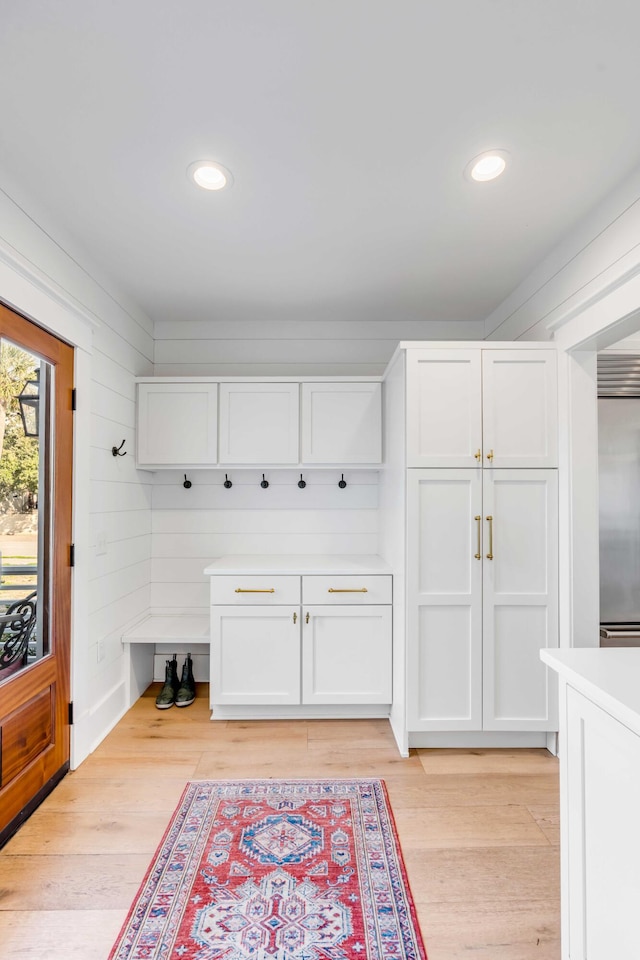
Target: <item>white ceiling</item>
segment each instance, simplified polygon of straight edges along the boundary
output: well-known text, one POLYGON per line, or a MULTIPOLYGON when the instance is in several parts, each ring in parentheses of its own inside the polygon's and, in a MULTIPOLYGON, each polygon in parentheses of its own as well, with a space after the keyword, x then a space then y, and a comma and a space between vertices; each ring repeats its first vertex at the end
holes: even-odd
POLYGON ((0 0, 0 167, 60 224, 155 319, 255 319, 276 314, 284 318, 482 320, 572 226, 640 162, 639 55, 640 4, 633 0, 261 0, 0 0), (468 160, 491 146, 509 150, 513 161, 502 180, 476 186, 461 176, 468 160), (186 166, 200 157, 212 157, 233 171, 234 187, 219 194, 200 191, 186 179, 186 166))

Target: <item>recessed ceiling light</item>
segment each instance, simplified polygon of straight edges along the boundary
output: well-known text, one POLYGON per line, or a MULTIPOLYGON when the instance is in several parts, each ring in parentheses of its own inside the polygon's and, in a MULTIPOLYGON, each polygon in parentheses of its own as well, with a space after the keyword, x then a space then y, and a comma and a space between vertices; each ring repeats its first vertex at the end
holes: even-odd
POLYGON ((200 187, 206 190, 214 191, 220 190, 232 184, 233 179, 229 171, 217 162, 206 160, 199 160, 189 165, 187 169, 188 176, 200 187))
POLYGON ((467 165, 465 169, 465 176, 477 182, 485 182, 495 179, 503 173, 506 167, 509 154, 503 150, 492 150, 487 151, 472 159, 467 165))

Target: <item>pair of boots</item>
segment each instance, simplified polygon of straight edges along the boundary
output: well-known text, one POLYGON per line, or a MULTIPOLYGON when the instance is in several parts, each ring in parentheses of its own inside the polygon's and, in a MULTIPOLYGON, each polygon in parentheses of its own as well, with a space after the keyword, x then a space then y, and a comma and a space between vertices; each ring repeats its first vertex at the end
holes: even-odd
POLYGON ((157 709, 168 709, 174 704, 178 707, 185 707, 193 703, 195 699, 195 685, 191 654, 187 653, 183 666, 181 681, 178 680, 177 665, 177 655, 173 654, 173 660, 166 660, 165 682, 155 701, 157 709))

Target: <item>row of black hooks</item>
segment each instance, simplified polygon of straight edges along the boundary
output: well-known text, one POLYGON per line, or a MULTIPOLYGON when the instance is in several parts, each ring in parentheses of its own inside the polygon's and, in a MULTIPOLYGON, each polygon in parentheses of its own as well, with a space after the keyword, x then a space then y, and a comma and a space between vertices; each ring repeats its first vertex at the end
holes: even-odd
MULTIPOLYGON (((227 474, 225 474, 225 480, 222 486, 226 489, 230 489, 233 485, 227 474)), ((347 482, 344 478, 344 474, 342 474, 337 486, 341 489, 347 488, 347 482)), ((260 484, 261 489, 267 489, 270 483, 266 480, 264 472, 260 484)), ((307 485, 306 481, 303 478, 303 474, 300 474, 300 479, 297 484, 300 489, 304 489, 307 485)), ((183 485, 186 489, 191 489, 192 483, 185 473, 183 485)))

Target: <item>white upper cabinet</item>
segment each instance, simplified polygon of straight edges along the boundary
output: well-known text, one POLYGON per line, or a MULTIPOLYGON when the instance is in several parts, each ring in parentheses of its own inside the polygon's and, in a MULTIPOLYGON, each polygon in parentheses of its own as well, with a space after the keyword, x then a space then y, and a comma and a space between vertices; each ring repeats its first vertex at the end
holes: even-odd
POLYGON ((299 383, 222 382, 220 386, 220 464, 250 464, 259 466, 271 464, 297 464, 299 460, 299 383))
POLYGON ((381 438, 381 384, 373 382, 331 383, 302 383, 302 462, 309 464, 323 463, 343 465, 350 464, 380 463, 382 459, 381 438))
POLYGON ((554 350, 482 350, 483 374, 483 429, 484 463, 497 468, 508 467, 557 467, 557 388, 556 355, 554 350))
POLYGON ((208 382, 143 382, 138 385, 137 436, 137 462, 138 466, 169 467, 177 464, 187 467, 216 465, 217 459, 217 384, 208 382))
POLYGON ((455 468, 477 466, 482 455, 481 352, 477 349, 419 349, 407 351, 407 466, 412 467, 442 467, 455 468))
POLYGON ((407 466, 412 467, 537 467, 557 467, 557 400, 556 355, 554 350, 442 349, 408 350, 407 355, 407 466))

